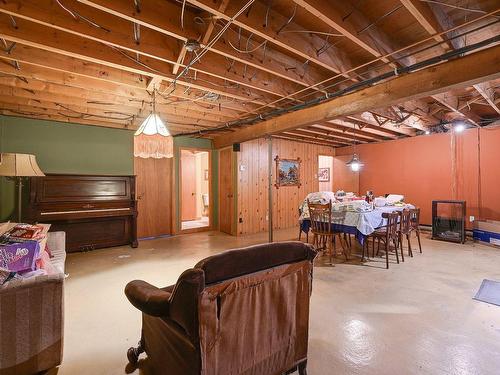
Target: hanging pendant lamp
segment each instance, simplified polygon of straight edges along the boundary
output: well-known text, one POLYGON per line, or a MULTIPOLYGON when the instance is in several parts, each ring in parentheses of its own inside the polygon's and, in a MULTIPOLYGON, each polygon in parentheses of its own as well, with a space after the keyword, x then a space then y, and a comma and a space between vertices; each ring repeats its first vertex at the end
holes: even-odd
POLYGON ((359 171, 362 166, 364 166, 364 163, 361 162, 358 155, 355 153, 354 152, 352 159, 348 162, 345 164, 348 165, 351 169, 353 171, 359 171))
POLYGON ((157 159, 164 158, 173 158, 173 138, 165 124, 156 111, 155 104, 155 91, 153 91, 152 109, 150 113, 135 133, 134 136, 134 156, 142 158, 153 158, 157 159))
POLYGON ((360 170, 363 165, 364 167, 364 163, 362 163, 357 153, 356 152, 356 140, 354 140, 354 151, 352 159, 348 162, 345 164, 350 167, 352 171, 356 172, 360 170))

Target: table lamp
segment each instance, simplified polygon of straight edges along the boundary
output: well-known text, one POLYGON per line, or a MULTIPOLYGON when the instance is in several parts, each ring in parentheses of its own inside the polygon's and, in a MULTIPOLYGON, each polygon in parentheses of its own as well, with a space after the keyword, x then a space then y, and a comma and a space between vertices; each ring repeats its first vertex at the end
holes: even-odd
POLYGON ((22 195, 23 177, 34 176, 45 176, 37 164, 35 155, 14 153, 0 153, 0 176, 5 176, 7 179, 15 181, 18 188, 18 222, 22 222, 21 218, 22 204, 22 195))

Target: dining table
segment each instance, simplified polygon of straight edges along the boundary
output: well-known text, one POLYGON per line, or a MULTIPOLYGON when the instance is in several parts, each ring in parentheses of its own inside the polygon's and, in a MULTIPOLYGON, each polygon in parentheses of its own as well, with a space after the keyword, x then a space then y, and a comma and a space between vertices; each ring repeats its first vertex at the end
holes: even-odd
MULTIPOLYGON (((332 227, 334 231, 354 235, 357 241, 362 245, 363 245, 367 237, 377 229, 386 225, 386 219, 382 217, 383 213, 388 213, 396 211, 401 211, 406 208, 414 208, 414 206, 410 204, 396 205, 377 207, 367 211, 343 210, 332 209, 332 227)), ((311 227, 311 223, 307 212, 305 215, 301 212, 299 223, 301 231, 308 233, 311 227)))

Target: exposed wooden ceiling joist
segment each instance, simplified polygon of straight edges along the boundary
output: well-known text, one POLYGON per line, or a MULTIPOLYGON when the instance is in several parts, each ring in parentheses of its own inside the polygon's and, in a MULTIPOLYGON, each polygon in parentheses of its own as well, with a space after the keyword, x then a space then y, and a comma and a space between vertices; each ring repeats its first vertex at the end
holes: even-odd
MULTIPOLYGON (((423 28, 431 35, 437 34, 442 31, 441 26, 436 19, 434 14, 428 4, 420 0, 400 0, 403 5, 414 17, 423 28)), ((434 38, 436 41, 444 43, 441 46, 446 50, 453 49, 453 45, 448 41, 447 41, 440 35, 436 35, 434 38)))
POLYGON ((457 96, 450 92, 446 92, 444 93, 439 93, 430 96, 434 99, 448 109, 460 117, 474 125, 478 127, 480 121, 479 116, 467 110, 460 109, 460 102, 457 96))
POLYGON ((480 84, 473 85, 474 89, 479 93, 496 112, 498 114, 500 114, 500 109, 496 102, 495 103, 494 89, 489 82, 486 82, 482 83, 478 83, 480 84))
MULTIPOLYGON (((175 77, 166 69, 165 64, 158 60, 148 57, 142 57, 139 62, 124 55, 119 51, 99 42, 56 30, 51 32, 46 27, 21 19, 16 20, 17 28, 12 27, 8 21, 0 18, 0 37, 14 42, 80 59, 147 76, 154 75, 160 76, 164 80, 172 83, 175 77)), ((255 98, 250 94, 239 89, 226 87, 222 90, 213 87, 214 85, 225 86, 224 80, 199 76, 196 81, 207 78, 211 84, 201 84, 189 82, 184 79, 175 81, 177 85, 212 92, 230 98, 258 105, 267 105, 264 101, 255 98)))
MULTIPOLYGON (((181 17, 181 8, 167 1, 159 0, 152 0, 142 3, 139 13, 129 0, 78 0, 82 3, 108 13, 125 19, 169 36, 176 38, 184 43, 189 39, 198 39, 199 35, 190 27, 182 28, 179 21, 181 17), (168 13, 169 17, 165 17, 168 13)), ((225 37, 212 46, 209 50, 227 58, 236 60, 253 68, 262 70, 305 87, 322 80, 326 77, 314 68, 308 70, 308 74, 304 76, 298 69, 286 69, 298 65, 295 60, 281 52, 268 47, 262 56, 256 52, 252 53, 240 53, 230 46, 225 37)), ((217 16, 224 13, 227 1, 223 1, 213 6, 216 15, 210 20, 203 21, 207 24, 207 30, 213 27, 214 21, 222 17, 217 16)), ((186 9, 184 15, 185 24, 193 25, 195 16, 186 9)), ((202 49, 207 45, 207 39, 203 37, 201 45, 202 49)), ((246 37, 242 36, 242 45, 247 43, 246 37)))
POLYGON ((214 144, 217 149, 236 143, 289 130, 317 122, 354 114, 386 105, 391 105, 410 100, 442 93, 458 87, 464 87, 500 77, 500 47, 499 45, 453 60, 392 79, 380 84, 307 108, 290 113, 262 122, 228 135, 214 138, 214 144))
MULTIPOLYGON (((131 32, 133 25, 127 20, 97 11, 74 1, 66 1, 64 6, 90 19, 102 28, 94 27, 86 23, 80 22, 72 17, 55 2, 48 0, 24 0, 22 6, 17 6, 17 1, 11 0, 0 1, 0 12, 64 32, 112 46, 132 55, 138 54, 141 58, 154 59, 170 64, 174 66, 178 63, 177 58, 178 52, 184 48, 175 39, 147 28, 143 28, 140 33, 140 40, 135 41, 131 32)), ((183 81, 189 81, 186 77, 195 77, 199 74, 200 83, 214 78, 217 85, 240 85, 250 90, 256 90, 256 95, 270 95, 275 98, 285 96, 297 90, 298 86, 266 72, 261 71, 254 79, 245 78, 243 72, 247 68, 239 62, 229 62, 222 56, 209 52, 206 57, 202 59, 190 68, 190 73, 179 79, 183 81), (205 61, 210 61, 209 65, 205 61)), ((174 78, 175 74, 170 74, 170 79, 174 78)), ((142 62, 148 66, 152 66, 146 62, 142 62)))

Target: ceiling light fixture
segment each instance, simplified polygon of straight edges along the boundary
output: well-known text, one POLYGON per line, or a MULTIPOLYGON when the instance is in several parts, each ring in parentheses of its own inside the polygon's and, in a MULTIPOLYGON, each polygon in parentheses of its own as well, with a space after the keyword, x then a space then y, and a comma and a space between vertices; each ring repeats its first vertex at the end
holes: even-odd
POLYGON ((156 111, 156 89, 153 92, 152 108, 150 113, 135 133, 134 136, 134 156, 144 158, 153 158, 157 159, 164 158, 173 158, 173 138, 169 130, 156 111))
POLYGON ((351 169, 352 171, 356 172, 360 170, 363 165, 364 167, 364 163, 361 162, 358 155, 355 153, 354 152, 352 159, 348 162, 345 164, 348 165, 351 169))
POLYGON ((429 130, 425 130, 425 135, 430 135, 430 131, 429 130))
POLYGON ((464 121, 458 120, 460 121, 456 121, 453 126, 453 130, 458 133, 459 133, 465 130, 466 126, 464 121))

